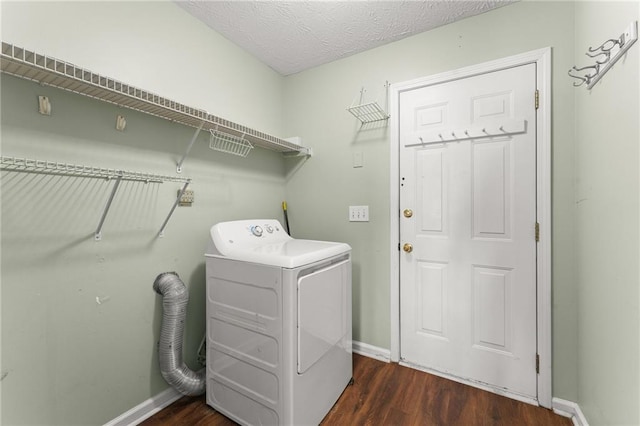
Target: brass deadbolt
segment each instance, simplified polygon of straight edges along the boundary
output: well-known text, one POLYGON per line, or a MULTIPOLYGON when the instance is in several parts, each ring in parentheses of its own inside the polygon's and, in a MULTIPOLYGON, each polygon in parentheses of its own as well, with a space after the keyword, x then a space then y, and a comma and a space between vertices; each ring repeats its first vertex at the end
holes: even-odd
POLYGON ((414 212, 410 209, 406 209, 403 211, 403 215, 407 218, 408 218, 412 217, 413 213, 414 212))
POLYGON ((408 243, 405 243, 403 246, 403 250, 408 253, 411 253, 413 251, 413 247, 412 244, 408 243))

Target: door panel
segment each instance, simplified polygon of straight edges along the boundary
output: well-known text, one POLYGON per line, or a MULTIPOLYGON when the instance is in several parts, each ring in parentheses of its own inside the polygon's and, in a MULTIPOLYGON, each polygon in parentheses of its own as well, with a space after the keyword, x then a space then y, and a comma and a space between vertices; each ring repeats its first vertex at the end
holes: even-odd
POLYGON ((421 262, 418 266, 418 282, 416 288, 417 292, 416 299, 420 305, 416 311, 418 315, 416 323, 420 326, 418 330, 420 333, 424 333, 435 336, 446 338, 447 336, 444 319, 444 312, 446 307, 447 291, 447 264, 441 263, 435 263, 421 262))
POLYGON ((536 244, 534 236, 536 217, 536 157, 535 114, 535 65, 531 64, 403 92, 400 96, 400 210, 411 209, 414 215, 400 219, 401 242, 413 244, 413 251, 401 253, 400 267, 401 277, 401 360, 532 398, 537 396, 537 378, 535 370, 536 338, 536 244), (524 132, 507 133, 512 122, 524 123, 524 132))
POLYGON ((443 149, 431 149, 421 151, 417 153, 417 172, 421 182, 420 186, 421 190, 418 196, 418 204, 421 212, 420 219, 420 230, 425 233, 440 235, 446 234, 447 204, 447 194, 443 191, 447 188, 446 181, 446 163, 444 157, 445 153, 443 149))
POLYGON ((511 232, 511 158, 510 153, 511 141, 507 140, 476 143, 471 143, 472 155, 473 226, 473 234, 475 238, 510 238, 511 232))

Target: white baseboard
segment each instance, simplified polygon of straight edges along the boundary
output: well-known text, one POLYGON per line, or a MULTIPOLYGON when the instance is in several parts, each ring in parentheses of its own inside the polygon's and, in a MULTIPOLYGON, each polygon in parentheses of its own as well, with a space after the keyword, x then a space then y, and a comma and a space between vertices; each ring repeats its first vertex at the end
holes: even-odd
POLYGON ((107 423, 103 426, 132 426, 140 423, 182 397, 183 395, 174 389, 169 387, 168 389, 152 397, 107 423))
POLYGON ((575 426, 589 426, 585 416, 577 403, 553 397, 552 400, 552 405, 553 411, 557 414, 567 417, 571 418, 575 426))
POLYGON ((372 345, 357 341, 353 341, 352 346, 353 352, 358 354, 379 360, 385 362, 389 363, 391 358, 390 355, 390 350, 378 347, 372 345))
MULTIPOLYGON (((183 396, 179 392, 172 388, 168 388, 156 396, 152 397, 107 423, 103 426, 134 426, 158 412, 183 396)), ((353 352, 385 362, 390 362, 390 350, 381 348, 361 342, 353 341, 352 346, 353 352)))

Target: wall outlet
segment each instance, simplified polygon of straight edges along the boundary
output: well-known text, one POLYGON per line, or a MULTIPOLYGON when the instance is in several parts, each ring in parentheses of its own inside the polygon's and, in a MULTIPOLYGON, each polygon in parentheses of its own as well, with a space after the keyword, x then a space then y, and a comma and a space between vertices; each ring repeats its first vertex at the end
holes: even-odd
POLYGON ((349 206, 349 221, 354 222, 369 222, 369 206, 349 206))
MULTIPOLYGON (((190 189, 186 189, 182 195, 179 201, 178 205, 181 206, 192 206, 192 205, 194 201, 194 191, 190 189)), ((178 190, 178 194, 177 195, 179 196, 181 190, 178 190)))

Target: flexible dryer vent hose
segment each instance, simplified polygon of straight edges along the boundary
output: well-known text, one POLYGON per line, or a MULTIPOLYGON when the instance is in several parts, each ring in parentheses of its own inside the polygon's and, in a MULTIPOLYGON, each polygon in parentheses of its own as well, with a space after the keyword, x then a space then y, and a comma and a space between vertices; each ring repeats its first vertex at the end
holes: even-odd
POLYGON ((189 295, 186 287, 176 272, 167 272, 158 275, 153 284, 154 291, 163 296, 163 313, 160 338, 158 350, 160 368, 162 376, 171 386, 184 395, 202 395, 205 391, 205 369, 195 372, 189 369, 183 361, 182 356, 182 351, 185 317, 189 295))

